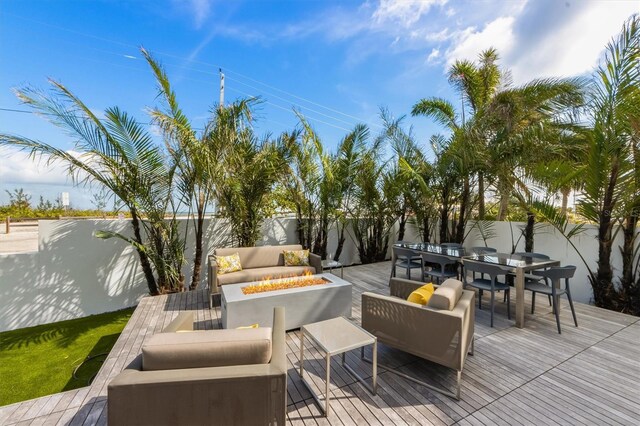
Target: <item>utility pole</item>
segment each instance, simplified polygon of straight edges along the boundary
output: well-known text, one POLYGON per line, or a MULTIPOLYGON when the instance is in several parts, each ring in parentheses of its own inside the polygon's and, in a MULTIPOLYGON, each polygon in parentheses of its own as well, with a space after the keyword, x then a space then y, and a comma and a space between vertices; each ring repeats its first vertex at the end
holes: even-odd
POLYGON ((220 79, 220 90, 219 107, 222 108, 224 107, 224 88, 225 90, 224 84, 225 78, 224 73, 223 73, 221 68, 219 69, 220 79))

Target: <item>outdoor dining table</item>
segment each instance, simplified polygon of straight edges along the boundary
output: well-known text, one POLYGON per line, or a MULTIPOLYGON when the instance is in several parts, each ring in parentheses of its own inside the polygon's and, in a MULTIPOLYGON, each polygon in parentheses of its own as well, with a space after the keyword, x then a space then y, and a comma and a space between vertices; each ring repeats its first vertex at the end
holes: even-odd
POLYGON ((441 255, 446 257, 451 260, 456 261, 460 261, 462 257, 470 254, 463 248, 442 247, 442 246, 436 244, 426 243, 397 243, 393 245, 396 247, 404 248, 416 251, 417 253, 424 252, 441 255))
POLYGON ((515 274, 516 306, 516 327, 520 328, 524 328, 524 295, 525 273, 530 271, 542 269, 553 266, 559 266, 561 262, 554 260, 546 260, 522 255, 498 253, 476 254, 463 257, 461 262, 469 261, 487 263, 503 266, 505 269, 509 270, 515 274))

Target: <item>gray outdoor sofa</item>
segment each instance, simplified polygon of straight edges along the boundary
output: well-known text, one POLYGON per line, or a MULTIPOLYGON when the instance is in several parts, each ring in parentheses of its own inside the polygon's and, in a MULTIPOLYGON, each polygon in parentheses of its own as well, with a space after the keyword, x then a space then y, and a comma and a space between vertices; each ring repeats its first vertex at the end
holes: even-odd
POLYGON ((214 330, 187 332, 193 330, 193 312, 182 313, 161 333, 151 336, 144 344, 142 353, 108 385, 108 424, 113 425, 192 425, 198 424, 225 425, 235 424, 262 425, 285 424, 287 395, 287 374, 284 308, 274 308, 273 328, 230 330, 214 330))
POLYGON ((208 284, 210 296, 209 301, 212 306, 213 296, 219 293, 221 285, 257 281, 267 278, 273 278, 302 275, 306 272, 317 274, 322 273, 322 264, 320 256, 310 253, 309 258, 309 266, 285 266, 283 252, 285 250, 302 250, 302 245, 281 245, 279 246, 265 246, 234 248, 219 248, 215 250, 213 255, 208 257, 208 284), (238 253, 242 267, 241 271, 222 274, 218 274, 215 256, 228 256, 238 253))

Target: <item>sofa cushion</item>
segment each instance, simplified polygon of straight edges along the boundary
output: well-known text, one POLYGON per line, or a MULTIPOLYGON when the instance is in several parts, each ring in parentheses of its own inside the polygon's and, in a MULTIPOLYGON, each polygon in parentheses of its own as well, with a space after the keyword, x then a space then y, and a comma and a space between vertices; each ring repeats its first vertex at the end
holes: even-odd
POLYGON ((283 250, 283 253, 285 266, 309 266, 309 250, 283 250))
POLYGON ((258 268, 276 266, 284 266, 283 250, 302 250, 302 245, 280 245, 278 246, 266 246, 235 248, 224 248, 216 249, 214 254, 224 256, 238 252, 243 269, 258 268))
POLYGON ((453 310, 462 295, 463 285, 461 281, 453 279, 448 279, 437 288, 429 301, 428 306, 433 308, 445 310, 453 310))
POLYGON ((264 364, 270 362, 272 350, 272 331, 270 327, 252 329, 230 330, 216 330, 196 331, 188 333, 161 333, 151 336, 144 344, 142 348, 142 370, 163 370, 256 364, 264 364))
POLYGON ((315 274, 315 268, 311 266, 277 266, 275 267, 271 267, 247 269, 229 274, 219 275, 217 277, 219 285, 240 283, 245 282, 260 281, 269 278, 276 278, 302 275, 308 271, 315 274))
POLYGON ((434 287, 432 283, 428 283, 417 289, 412 292, 407 299, 407 301, 418 304, 422 305, 426 305, 429 301, 434 292, 434 287))
POLYGON ((218 270, 217 269, 217 273, 221 275, 224 274, 240 271, 242 270, 241 262, 238 253, 234 253, 234 254, 226 256, 217 255, 215 258, 218 270))

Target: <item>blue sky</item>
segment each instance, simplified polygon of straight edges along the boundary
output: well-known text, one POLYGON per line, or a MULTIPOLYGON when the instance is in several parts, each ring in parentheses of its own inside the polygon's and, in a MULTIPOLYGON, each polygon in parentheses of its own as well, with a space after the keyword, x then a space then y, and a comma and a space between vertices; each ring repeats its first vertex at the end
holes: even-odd
MULTIPOLYGON (((446 69, 455 59, 474 59, 481 50, 496 46, 502 57, 502 65, 511 70, 516 85, 538 77, 562 77, 588 74, 596 64, 606 43, 617 33, 626 17, 640 10, 639 1, 478 0, 368 1, 239 1, 179 0, 136 1, 0 0, 0 108, 24 110, 10 89, 27 85, 46 88, 48 76, 61 81, 97 112, 116 105, 148 123, 144 108, 155 105, 156 91, 151 73, 137 50, 144 45, 165 66, 182 106, 197 127, 203 123, 211 106, 218 101, 219 66, 226 74, 226 102, 241 97, 260 95, 265 100, 259 111, 258 132, 277 134, 296 125, 292 107, 302 110, 330 150, 358 122, 368 123, 374 135, 379 129, 379 107, 385 106, 396 116, 408 114, 413 104, 422 97, 439 96, 455 100, 445 78, 446 69)), ((23 187, 36 199, 41 195, 53 200, 61 191, 70 191, 73 206, 90 207, 90 191, 74 189, 61 168, 46 168, 10 150, 3 150, 0 165, 0 202, 8 201, 4 190, 23 187)), ((71 151, 74 143, 64 133, 36 115, 0 110, 0 130, 42 140, 71 151)), ((408 117, 407 124, 413 125, 416 136, 423 142, 440 129, 425 119, 408 117)))

